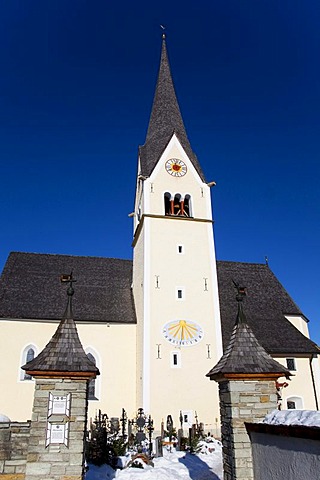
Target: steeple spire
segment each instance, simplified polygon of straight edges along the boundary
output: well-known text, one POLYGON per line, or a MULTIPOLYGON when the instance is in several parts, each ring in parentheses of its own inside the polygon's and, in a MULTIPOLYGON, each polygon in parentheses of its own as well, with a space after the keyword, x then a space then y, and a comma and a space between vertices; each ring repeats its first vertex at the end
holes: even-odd
POLYGON ((162 35, 162 47, 159 72, 147 134, 145 144, 140 147, 141 174, 149 176, 174 133, 175 133, 200 176, 204 181, 204 176, 196 156, 192 150, 185 128, 176 95, 170 69, 166 45, 166 36, 164 32, 162 35))

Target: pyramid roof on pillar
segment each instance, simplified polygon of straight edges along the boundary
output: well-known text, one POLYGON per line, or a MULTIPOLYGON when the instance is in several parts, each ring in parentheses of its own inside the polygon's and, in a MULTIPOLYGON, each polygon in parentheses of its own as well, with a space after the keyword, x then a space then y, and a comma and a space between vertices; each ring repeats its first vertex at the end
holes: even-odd
POLYGON ((288 378, 291 374, 289 370, 278 362, 273 359, 259 343, 248 323, 243 309, 242 302, 245 292, 244 288, 238 287, 238 293, 237 297, 238 305, 238 311, 236 320, 230 340, 224 353, 219 361, 210 371, 206 376, 210 377, 210 380, 218 380, 224 378, 241 377, 243 380, 246 376, 250 378, 261 375, 284 376, 288 378))
POLYGON ((86 376, 90 377, 99 375, 99 370, 87 356, 82 346, 77 330, 76 324, 73 318, 72 305, 72 298, 74 291, 71 284, 68 289, 68 301, 65 313, 56 331, 50 341, 38 356, 20 368, 35 376, 46 374, 54 376, 62 376, 71 374, 77 376, 86 376))
POLYGON ((174 134, 176 135, 181 144, 202 180, 206 181, 200 165, 195 154, 192 150, 185 128, 177 99, 171 74, 166 45, 165 35, 163 35, 160 65, 156 88, 154 98, 145 144, 139 147, 139 152, 141 167, 141 174, 145 176, 150 176, 160 157, 174 134))

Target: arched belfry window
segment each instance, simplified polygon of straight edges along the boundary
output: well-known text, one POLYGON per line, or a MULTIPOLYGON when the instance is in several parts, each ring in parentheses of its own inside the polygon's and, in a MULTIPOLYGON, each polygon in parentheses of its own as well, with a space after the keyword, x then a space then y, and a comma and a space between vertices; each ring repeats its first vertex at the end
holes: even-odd
MULTIPOLYGON (((92 378, 89 382, 88 389, 88 399, 91 400, 96 400, 98 399, 96 395, 96 379, 92 378)), ((90 361, 96 365, 96 360, 94 356, 90 353, 87 353, 87 357, 88 357, 90 361)))
POLYGON ((171 199, 172 195, 168 192, 167 191, 164 195, 164 199, 165 215, 171 215, 172 213, 172 208, 173 202, 171 199))
POLYGON ((174 213, 172 213, 176 216, 181 215, 181 196, 180 194, 176 194, 174 197, 174 213))
POLYGON ((187 193, 184 198, 181 194, 177 193, 173 195, 167 191, 164 195, 164 201, 165 215, 179 216, 190 217, 192 216, 191 209, 191 196, 187 193))
POLYGON ((192 216, 191 207, 191 196, 188 194, 186 194, 184 199, 183 214, 185 216, 190 217, 192 216))
MULTIPOLYGON (((37 354, 37 350, 35 346, 33 345, 27 345, 29 346, 25 347, 22 353, 21 362, 21 366, 24 365, 29 362, 35 358, 37 354)), ((20 380, 32 380, 32 376, 28 374, 23 370, 21 370, 20 376, 20 380)))

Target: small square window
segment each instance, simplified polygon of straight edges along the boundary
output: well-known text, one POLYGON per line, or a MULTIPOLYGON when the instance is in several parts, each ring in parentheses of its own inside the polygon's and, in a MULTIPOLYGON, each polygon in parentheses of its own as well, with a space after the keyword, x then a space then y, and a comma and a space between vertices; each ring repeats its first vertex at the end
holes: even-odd
POLYGON ((292 409, 296 409, 296 405, 294 401, 287 401, 287 408, 291 410, 292 409))
POLYGON ((294 358, 287 358, 286 361, 288 370, 292 371, 296 371, 296 363, 294 358))

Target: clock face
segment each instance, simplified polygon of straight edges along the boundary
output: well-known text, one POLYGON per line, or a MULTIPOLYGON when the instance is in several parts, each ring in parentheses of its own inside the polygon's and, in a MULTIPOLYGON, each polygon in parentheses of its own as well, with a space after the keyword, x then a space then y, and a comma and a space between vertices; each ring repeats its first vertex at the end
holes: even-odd
POLYGON ((181 160, 179 159, 173 158, 166 161, 165 166, 166 171, 171 175, 175 177, 180 177, 184 176, 187 172, 187 167, 185 163, 181 160))
POLYGON ((187 320, 174 320, 164 325, 162 332, 166 340, 175 346, 187 347, 195 345, 201 341, 203 337, 203 330, 199 325, 194 322, 187 320))

